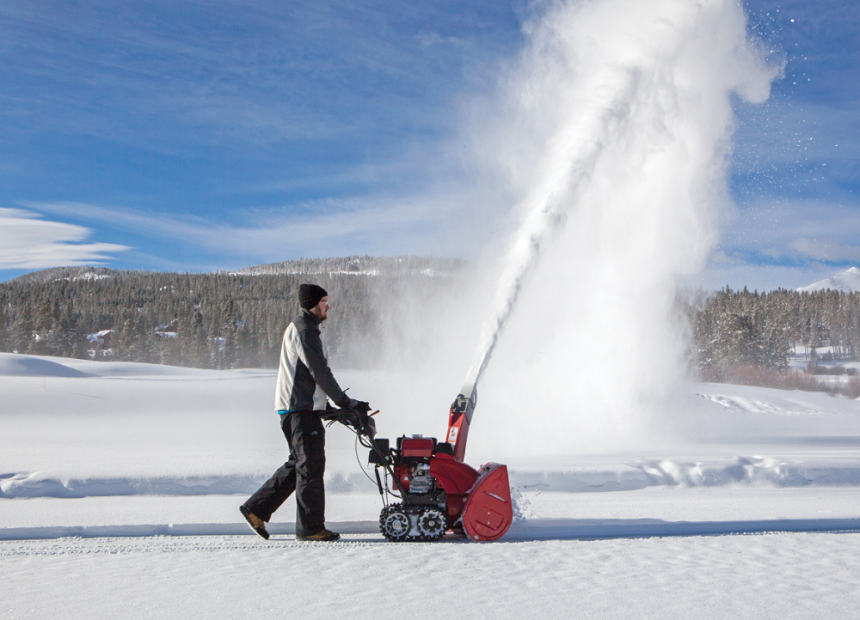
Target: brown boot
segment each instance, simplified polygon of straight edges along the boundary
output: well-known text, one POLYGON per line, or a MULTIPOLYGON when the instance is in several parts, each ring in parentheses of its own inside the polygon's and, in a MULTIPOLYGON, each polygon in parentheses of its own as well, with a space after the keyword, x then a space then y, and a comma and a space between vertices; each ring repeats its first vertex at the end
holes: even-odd
POLYGON ((297 535, 296 538, 297 541, 305 541, 328 542, 336 541, 340 538, 340 534, 324 529, 312 535, 301 536, 297 535))
POLYGON ((243 505, 239 508, 241 513, 244 517, 250 526, 258 535, 267 540, 269 539, 269 534, 266 529, 264 521, 251 512, 243 505))

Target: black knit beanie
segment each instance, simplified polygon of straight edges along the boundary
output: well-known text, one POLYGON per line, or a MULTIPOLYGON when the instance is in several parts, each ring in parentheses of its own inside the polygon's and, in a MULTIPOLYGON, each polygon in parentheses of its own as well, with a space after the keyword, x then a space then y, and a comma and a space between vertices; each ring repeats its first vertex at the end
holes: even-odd
POLYGON ((314 284, 301 284, 299 290, 299 300, 302 308, 309 310, 318 305, 322 298, 329 294, 321 287, 314 284))

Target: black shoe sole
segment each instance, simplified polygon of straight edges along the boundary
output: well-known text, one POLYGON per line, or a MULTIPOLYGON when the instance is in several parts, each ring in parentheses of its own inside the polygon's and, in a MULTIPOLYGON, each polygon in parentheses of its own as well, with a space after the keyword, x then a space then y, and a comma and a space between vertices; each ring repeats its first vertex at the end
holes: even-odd
POLYGON ((332 533, 332 535, 327 537, 321 538, 317 538, 302 536, 296 536, 296 541, 309 542, 332 542, 336 541, 340 539, 340 533, 332 533))
POLYGON ((250 519, 250 511, 243 505, 239 507, 240 512, 243 516, 253 531, 265 540, 269 540, 269 534, 264 527, 258 528, 254 526, 250 519))

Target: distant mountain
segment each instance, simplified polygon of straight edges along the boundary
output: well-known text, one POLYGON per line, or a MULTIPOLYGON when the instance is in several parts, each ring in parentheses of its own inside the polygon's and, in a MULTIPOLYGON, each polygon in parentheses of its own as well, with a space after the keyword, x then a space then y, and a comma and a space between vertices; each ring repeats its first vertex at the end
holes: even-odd
POLYGON ((797 289, 798 292, 808 292, 819 291, 829 289, 848 293, 853 292, 860 292, 860 268, 852 267, 845 271, 825 279, 797 289))
MULTIPOLYGON (((369 256, 352 256, 339 258, 312 258, 257 265, 226 272, 216 272, 223 274, 249 276, 272 275, 326 275, 337 274, 371 276, 390 275, 406 275, 432 277, 449 276, 459 272, 470 264, 466 261, 454 258, 409 256, 377 257, 369 256)), ((51 268, 22 275, 13 280, 20 283, 44 283, 59 280, 90 280, 103 279, 115 276, 127 276, 158 273, 149 271, 121 270, 102 267, 84 266, 51 268)))
POLYGON ((68 280, 89 279, 103 279, 123 272, 121 271, 103 267, 81 266, 73 267, 58 267, 41 270, 22 275, 12 281, 23 283, 45 283, 64 279, 68 280))
POLYGON ((259 265, 229 272, 229 275, 286 275, 305 274, 309 275, 336 274, 373 276, 386 275, 409 275, 435 277, 452 275, 463 269, 468 263, 460 259, 437 257, 399 256, 387 257, 351 256, 340 258, 324 258, 304 259, 259 265))

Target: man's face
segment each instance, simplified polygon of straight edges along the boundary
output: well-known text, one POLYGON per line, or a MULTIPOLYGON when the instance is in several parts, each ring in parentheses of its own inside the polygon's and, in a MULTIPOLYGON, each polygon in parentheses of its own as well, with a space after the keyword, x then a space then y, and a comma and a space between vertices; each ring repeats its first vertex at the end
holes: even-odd
POLYGON ((327 313, 330 308, 328 301, 328 297, 324 296, 320 301, 318 305, 313 308, 311 311, 319 317, 320 321, 325 321, 327 318, 327 313))

